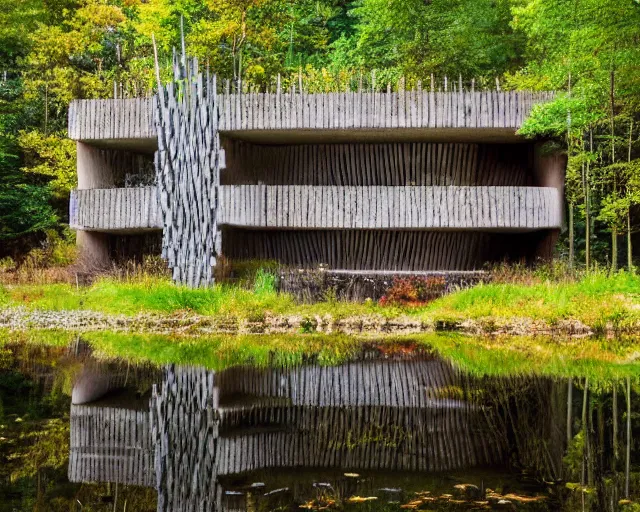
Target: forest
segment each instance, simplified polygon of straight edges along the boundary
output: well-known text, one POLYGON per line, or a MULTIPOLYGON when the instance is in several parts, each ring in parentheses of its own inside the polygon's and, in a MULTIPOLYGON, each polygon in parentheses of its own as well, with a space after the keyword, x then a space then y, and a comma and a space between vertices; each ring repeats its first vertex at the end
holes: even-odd
POLYGON ((69 193, 75 186, 75 143, 66 137, 67 109, 72 99, 149 96, 155 85, 152 36, 157 43, 163 77, 169 78, 173 48, 181 47, 181 25, 187 52, 238 88, 264 91, 273 89, 276 83, 301 85, 307 91, 353 90, 363 85, 382 90, 413 86, 418 82, 481 89, 557 91, 554 102, 536 108, 520 132, 527 137, 546 137, 569 154, 566 185, 567 223, 557 253, 570 267, 628 269, 640 264, 640 0, 205 0, 0 0, 0 256, 19 261, 30 249, 72 237, 65 226, 69 193))

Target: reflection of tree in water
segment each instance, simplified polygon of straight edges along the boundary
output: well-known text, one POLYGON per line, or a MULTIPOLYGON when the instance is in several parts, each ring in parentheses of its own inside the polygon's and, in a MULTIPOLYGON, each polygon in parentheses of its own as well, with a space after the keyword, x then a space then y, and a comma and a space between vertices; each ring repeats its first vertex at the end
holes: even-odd
POLYGON ((89 354, 74 347, 37 346, 26 344, 2 346, 0 358, 0 452, 0 510, 33 510, 66 511, 90 508, 96 511, 113 511, 114 491, 121 505, 126 502, 130 510, 145 511, 155 510, 155 492, 151 489, 124 487, 117 489, 110 483, 93 483, 89 485, 73 485, 68 482, 67 476, 70 442, 69 416, 71 388, 84 363, 88 361, 89 354))

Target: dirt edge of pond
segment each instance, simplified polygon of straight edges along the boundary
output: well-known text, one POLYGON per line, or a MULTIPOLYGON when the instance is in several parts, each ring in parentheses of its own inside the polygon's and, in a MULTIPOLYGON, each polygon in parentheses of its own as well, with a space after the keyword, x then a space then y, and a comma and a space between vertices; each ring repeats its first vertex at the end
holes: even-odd
POLYGON ((439 320, 425 321, 405 316, 390 319, 374 315, 343 318, 335 318, 330 315, 307 317, 296 315, 267 315, 251 319, 203 316, 188 312, 168 314, 111 315, 87 310, 59 311, 47 310, 30 310, 23 307, 0 309, 0 328, 18 331, 51 329, 80 332, 105 331, 152 334, 197 335, 282 334, 302 334, 306 333, 364 335, 405 335, 438 332, 455 332, 479 336, 490 335, 508 335, 517 336, 550 335, 570 337, 585 337, 594 335, 631 334, 640 334, 640 325, 626 326, 623 331, 610 324, 594 328, 576 320, 561 320, 555 323, 527 318, 511 318, 507 319, 485 318, 461 321, 439 320))

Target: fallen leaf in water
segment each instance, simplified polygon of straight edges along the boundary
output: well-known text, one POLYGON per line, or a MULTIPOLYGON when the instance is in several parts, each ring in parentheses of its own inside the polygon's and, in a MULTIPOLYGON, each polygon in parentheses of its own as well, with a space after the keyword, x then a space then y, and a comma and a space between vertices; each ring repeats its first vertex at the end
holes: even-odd
POLYGON ((353 496, 346 500, 350 503, 360 503, 370 501, 377 500, 378 498, 374 496, 372 497, 367 497, 353 496))
POLYGON ((509 493, 504 496, 504 498, 509 500, 516 501, 523 503, 529 503, 533 502, 542 501, 547 498, 543 496, 529 496, 517 495, 513 493, 509 493))

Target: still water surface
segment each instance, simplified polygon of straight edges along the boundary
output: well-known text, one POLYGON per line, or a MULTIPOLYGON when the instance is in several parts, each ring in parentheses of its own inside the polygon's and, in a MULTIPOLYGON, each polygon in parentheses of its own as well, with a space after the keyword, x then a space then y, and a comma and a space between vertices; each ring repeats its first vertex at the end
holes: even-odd
POLYGON ((640 435, 634 387, 628 381, 590 383, 584 379, 563 380, 531 376, 502 378, 470 376, 426 352, 397 355, 368 350, 340 366, 320 366, 312 361, 298 367, 234 367, 217 372, 201 368, 170 366, 162 368, 94 359, 88 346, 80 343, 68 348, 9 346, 0 349, 0 510, 190 511, 349 510, 536 510, 637 510, 638 485, 636 435, 640 435))

